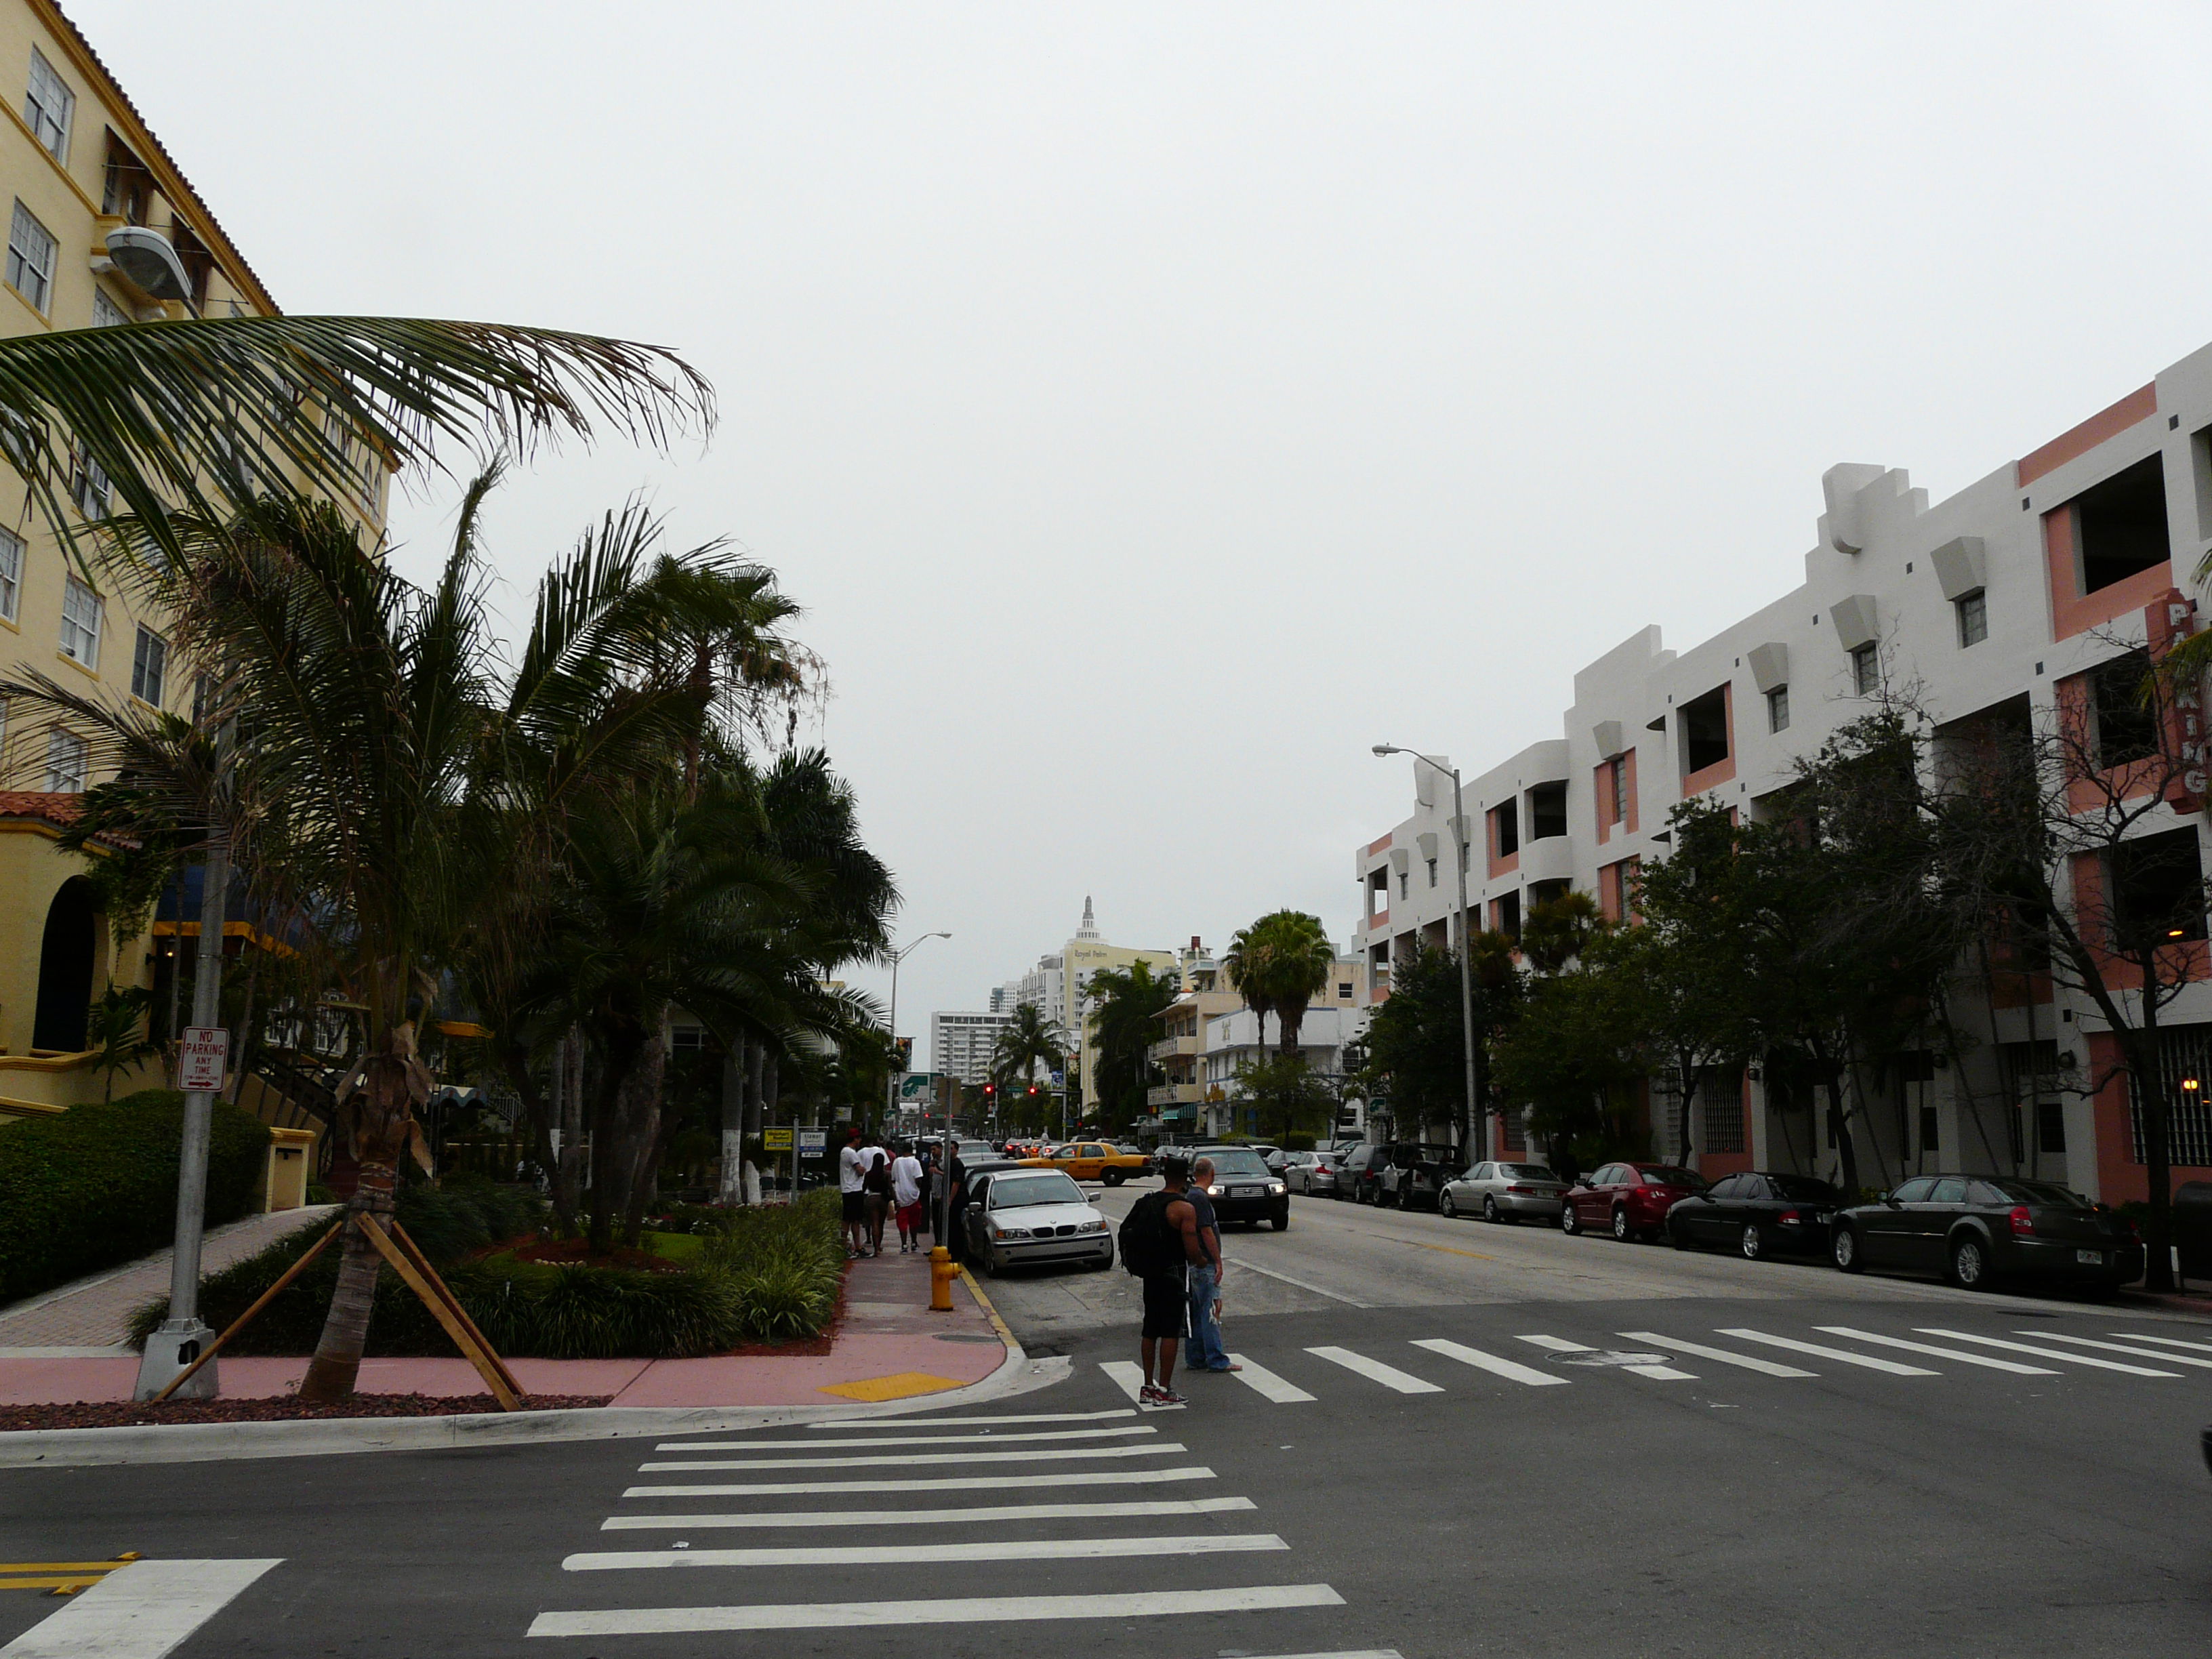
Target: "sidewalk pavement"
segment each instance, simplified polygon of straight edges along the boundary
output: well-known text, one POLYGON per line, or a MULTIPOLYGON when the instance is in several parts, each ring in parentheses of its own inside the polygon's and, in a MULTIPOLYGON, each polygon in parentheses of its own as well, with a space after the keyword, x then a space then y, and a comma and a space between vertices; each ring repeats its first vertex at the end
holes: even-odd
MULTIPOLYGON (((672 1360, 509 1360, 517 1378, 530 1394, 608 1396, 615 1407, 746 1407, 883 1402, 935 1394, 981 1382, 997 1370, 1017 1346, 971 1279, 963 1277, 951 1313, 930 1313, 928 1256, 895 1253, 848 1264, 844 1316, 827 1355, 744 1355, 672 1360)), ((129 1352, 76 1348, 29 1353, 0 1346, 0 1405, 130 1400, 138 1361, 129 1352)), ((416 1393, 446 1398, 487 1392, 470 1363, 458 1357, 369 1358, 362 1364, 358 1386, 364 1394, 416 1393)), ((223 1398, 280 1397, 295 1389, 307 1366, 307 1358, 220 1357, 217 1361, 223 1398)), ((0 1334, 30 1310, 17 1310, 0 1317, 0 1334)), ((153 1271, 150 1258, 116 1276, 153 1271)), ((88 1322, 61 1328, 70 1332, 101 1328, 88 1322)), ((155 1295, 167 1285, 164 1264, 155 1295)), ((70 1287, 89 1294, 96 1285, 70 1287)))

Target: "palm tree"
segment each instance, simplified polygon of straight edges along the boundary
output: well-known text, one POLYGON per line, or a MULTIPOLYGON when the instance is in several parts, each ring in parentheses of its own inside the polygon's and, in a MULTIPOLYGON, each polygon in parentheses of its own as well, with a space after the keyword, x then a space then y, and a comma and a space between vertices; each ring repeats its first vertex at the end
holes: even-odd
POLYGON ((1332 983, 1335 969, 1335 950, 1321 920, 1310 914, 1285 909, 1266 915, 1235 935, 1222 963, 1230 982, 1260 1018, 1262 1042, 1266 1012, 1274 1012, 1280 1029, 1279 1052, 1286 1058, 1296 1054, 1304 1016, 1313 998, 1332 983))
POLYGON ((1154 1017, 1174 1002, 1177 991, 1172 981, 1156 976, 1151 963, 1139 958, 1126 969, 1107 968, 1093 972, 1087 988, 1094 1005, 1091 1016, 1095 1040, 1094 1094, 1101 1111, 1100 1133, 1124 1126, 1128 1108, 1141 1103, 1141 1094, 1150 1073, 1146 1056, 1152 1043, 1158 1040, 1162 1030, 1154 1017))
POLYGON ((1040 1065, 1048 1071, 1065 1069, 1068 1057, 1067 1034, 1060 1023, 1047 1018, 1035 1004, 1018 1004, 1007 1024, 999 1030, 994 1044, 992 1075, 1002 1097, 1012 1106, 1018 1089, 1025 1089, 1034 1080, 1040 1065))

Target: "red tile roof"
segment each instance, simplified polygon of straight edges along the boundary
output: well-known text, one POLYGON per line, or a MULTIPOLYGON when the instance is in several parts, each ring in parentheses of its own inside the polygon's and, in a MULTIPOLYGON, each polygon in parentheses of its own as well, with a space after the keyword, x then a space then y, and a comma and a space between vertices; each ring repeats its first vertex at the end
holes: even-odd
MULTIPOLYGON (((0 790, 0 818, 27 819, 64 830, 75 824, 82 814, 82 794, 70 792, 0 790)), ((94 838, 100 842, 123 848, 135 848, 137 842, 125 836, 103 833, 94 838)))

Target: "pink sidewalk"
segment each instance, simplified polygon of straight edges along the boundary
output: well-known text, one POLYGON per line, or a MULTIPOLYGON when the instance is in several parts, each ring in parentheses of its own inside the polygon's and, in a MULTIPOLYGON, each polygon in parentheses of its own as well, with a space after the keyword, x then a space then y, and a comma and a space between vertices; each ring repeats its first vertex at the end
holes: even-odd
MULTIPOLYGON (((921 1396, 982 1381, 1002 1364, 1006 1350, 994 1323, 964 1284, 955 1287, 953 1313, 928 1312, 928 1259, 894 1255, 851 1264, 846 1285, 846 1317, 827 1356, 744 1356, 672 1360, 512 1360, 510 1368, 530 1393, 611 1395, 611 1404, 624 1407, 775 1407, 921 1396)), ((137 1358, 0 1358, 0 1405, 130 1400, 135 1382, 137 1358)), ((360 1391, 453 1396, 486 1392, 469 1362, 456 1358, 368 1358, 361 1368, 360 1391)), ((218 1358, 224 1397, 279 1397, 295 1389, 307 1366, 306 1358, 218 1358)))

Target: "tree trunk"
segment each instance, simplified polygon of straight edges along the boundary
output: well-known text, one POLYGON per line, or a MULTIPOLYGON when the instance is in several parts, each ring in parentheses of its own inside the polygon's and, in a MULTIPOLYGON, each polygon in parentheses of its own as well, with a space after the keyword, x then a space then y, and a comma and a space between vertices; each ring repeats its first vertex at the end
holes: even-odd
POLYGON ((610 1042, 603 1057, 601 1075, 591 1097, 591 1146, 587 1235, 592 1252, 605 1252, 614 1248, 616 1223, 623 1203, 619 1095, 637 1054, 637 1045, 610 1042))
POLYGON ((717 1200, 723 1205, 738 1205, 744 1202, 742 1176, 744 1113, 744 1050, 750 1046, 750 1038, 739 1038, 738 1050, 724 1054, 721 1070, 720 1112, 720 1156, 718 1171, 717 1200))
MULTIPOLYGON (((315 1352, 297 1393, 302 1401, 336 1402, 352 1396, 369 1328, 381 1259, 363 1229, 349 1224, 342 1238, 339 1272, 332 1299, 315 1352)), ((392 1164, 362 1161, 359 1167, 358 1184, 347 1208, 348 1219, 367 1212, 386 1224, 394 1207, 395 1170, 392 1164)))
POLYGON ((2146 1251, 2145 1290, 2155 1293, 2171 1293, 2174 1288, 2172 1246, 2169 1093, 2159 1037, 2155 961, 2137 960, 2142 975, 2142 1025, 2137 1033, 2123 1033, 2123 1045, 2130 1061, 2130 1086, 2141 1107, 2148 1205, 2144 1240, 2146 1251))
MULTIPOLYGON (((757 1040, 748 1043, 744 1089, 744 1132, 748 1146, 759 1143, 763 1127, 763 1080, 767 1046, 757 1040)), ((759 1170, 747 1157, 742 1164, 745 1202, 749 1205, 759 1204, 762 1196, 759 1170)))
POLYGON ((550 1063, 548 1091, 539 1091, 526 1051, 519 1044, 503 1041, 499 1045, 500 1066, 522 1103, 525 1119, 531 1130, 536 1161, 549 1173, 556 1227, 563 1237, 574 1236, 576 1230, 572 1194, 567 1192, 555 1170, 563 1153, 555 1151, 562 1097, 564 1042, 556 1044, 550 1063))
POLYGON ((1848 1115, 1843 1103, 1841 1067, 1830 1060, 1823 1045, 1808 1044, 1820 1077, 1828 1093, 1828 1124, 1836 1146, 1839 1165, 1839 1180, 1846 1204, 1856 1203, 1861 1188, 1857 1163, 1848 1115))
POLYGON ((237 1030, 237 1052, 233 1063, 228 1097, 231 1105, 240 1103, 245 1082, 257 1057, 255 1012, 258 998, 258 985, 264 952, 253 946, 251 934, 243 942, 242 948, 252 951, 252 959, 249 964, 241 1017, 237 1030))
POLYGON ((622 1134, 621 1183, 623 1243, 635 1248, 641 1242, 645 1212, 654 1196, 666 1079, 668 1025, 665 1014, 659 1026, 641 1046, 620 1097, 622 1134))
MULTIPOLYGON (((775 1121, 780 1112, 780 1056, 775 1050, 763 1045, 765 1052, 762 1085, 762 1110, 763 1125, 775 1121)), ((796 1133, 793 1137, 793 1149, 789 1155, 793 1181, 789 1190, 794 1200, 797 1194, 796 1178, 797 1163, 796 1133)))
POLYGON ((588 1053, 580 1028, 572 1028, 561 1040, 556 1053, 561 1056, 562 1088, 557 1108, 562 1139, 554 1172, 556 1206, 566 1205, 565 1232, 570 1237, 580 1236, 582 1206, 581 1181, 585 1153, 585 1093, 588 1053))
POLYGON ((1698 1079, 1694 1055, 1686 1051, 1677 1051, 1678 1088, 1681 1115, 1678 1139, 1680 1152, 1676 1162, 1683 1167, 1691 1169, 1695 1150, 1693 1127, 1698 1079))

